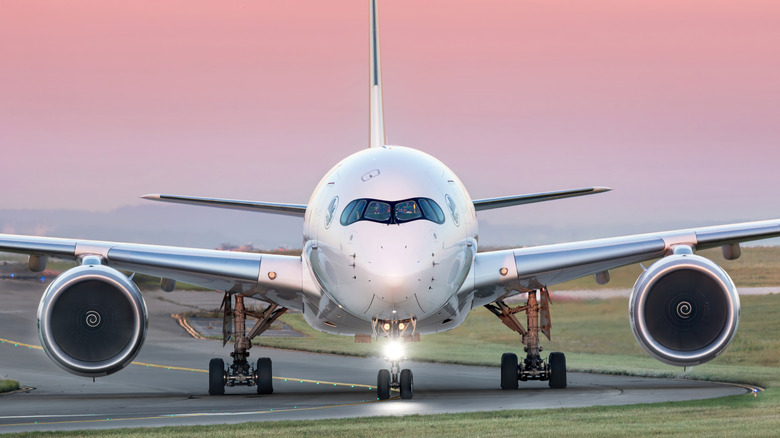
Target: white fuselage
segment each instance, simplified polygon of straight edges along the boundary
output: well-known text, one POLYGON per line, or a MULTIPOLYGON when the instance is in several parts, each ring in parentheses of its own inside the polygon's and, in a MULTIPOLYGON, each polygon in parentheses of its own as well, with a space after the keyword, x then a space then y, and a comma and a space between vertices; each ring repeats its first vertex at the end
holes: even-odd
MULTIPOLYGON (((455 316, 452 311, 444 311, 462 285, 471 268, 477 248, 477 223, 472 200, 461 182, 444 164, 427 154, 407 147, 387 146, 362 150, 341 161, 326 174, 312 194, 304 221, 304 260, 322 296, 318 303, 306 303, 314 312, 303 312, 308 322, 317 328, 334 333, 370 333, 372 320, 427 320, 438 319, 445 321, 455 316), (343 211, 352 203, 351 213, 343 211)), ((437 327, 424 332, 445 329, 437 327)))

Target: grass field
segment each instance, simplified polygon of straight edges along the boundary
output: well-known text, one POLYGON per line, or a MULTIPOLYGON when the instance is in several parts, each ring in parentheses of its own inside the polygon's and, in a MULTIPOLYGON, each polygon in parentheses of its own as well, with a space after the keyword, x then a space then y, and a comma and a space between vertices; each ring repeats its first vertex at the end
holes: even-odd
POLYGON ((14 380, 10 380, 0 379, 0 393, 2 393, 12 391, 19 389, 19 384, 18 382, 14 380))

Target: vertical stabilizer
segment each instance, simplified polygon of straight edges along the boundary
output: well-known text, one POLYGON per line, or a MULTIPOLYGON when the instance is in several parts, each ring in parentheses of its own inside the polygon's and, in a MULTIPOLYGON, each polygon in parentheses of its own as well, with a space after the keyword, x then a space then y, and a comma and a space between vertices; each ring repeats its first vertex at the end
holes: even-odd
POLYGON ((370 147, 381 147, 385 145, 386 140, 384 126, 382 96, 381 79, 380 56, 379 38, 376 0, 371 0, 370 3, 370 129, 370 147))

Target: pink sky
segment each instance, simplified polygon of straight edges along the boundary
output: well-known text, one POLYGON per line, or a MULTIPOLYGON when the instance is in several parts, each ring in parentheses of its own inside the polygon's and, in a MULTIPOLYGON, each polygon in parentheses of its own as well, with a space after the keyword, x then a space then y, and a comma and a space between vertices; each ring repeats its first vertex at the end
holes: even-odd
MULTIPOLYGON (((599 197, 486 213, 488 220, 504 224, 535 219, 569 223, 612 220, 643 222, 666 217, 702 223, 780 217, 780 7, 776 1, 642 1, 395 0, 380 2, 386 130, 389 142, 419 148, 441 159, 461 177, 475 198, 594 185, 610 185, 615 191, 599 197)), ((304 203, 324 172, 343 157, 367 145, 368 59, 368 1, 120 1, 6 1, 0 21, 0 180, 2 208, 73 208, 103 211, 143 202, 137 196, 156 192, 304 203)))

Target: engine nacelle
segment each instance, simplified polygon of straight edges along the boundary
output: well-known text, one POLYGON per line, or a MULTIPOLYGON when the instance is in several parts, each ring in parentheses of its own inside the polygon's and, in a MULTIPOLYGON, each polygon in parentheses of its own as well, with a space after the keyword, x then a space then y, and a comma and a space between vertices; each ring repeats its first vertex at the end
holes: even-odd
POLYGON ((71 373, 88 377, 104 376, 120 370, 131 363, 140 350, 146 335, 148 320, 145 303, 137 286, 121 272, 103 265, 83 265, 71 269, 62 274, 51 283, 44 293, 38 308, 38 330, 43 349, 54 362, 71 373))
POLYGON ((677 366, 692 366, 704 363, 720 355, 732 340, 737 330, 740 310, 740 302, 734 283, 723 269, 708 259, 692 254, 674 254, 666 257, 654 263, 637 279, 629 303, 629 317, 635 338, 645 351, 662 362, 677 366))

